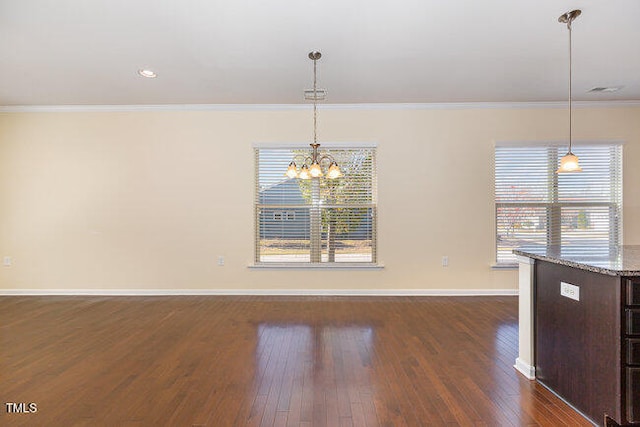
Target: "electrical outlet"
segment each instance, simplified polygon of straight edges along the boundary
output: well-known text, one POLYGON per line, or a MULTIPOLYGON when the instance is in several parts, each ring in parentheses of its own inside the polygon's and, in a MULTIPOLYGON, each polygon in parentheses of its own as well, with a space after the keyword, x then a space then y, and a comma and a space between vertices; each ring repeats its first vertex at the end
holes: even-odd
POLYGON ((224 256, 219 256, 218 259, 218 266, 224 266, 225 264, 225 260, 224 256))
POLYGON ((561 281, 561 287, 560 292, 562 296, 578 301, 580 300, 580 290, 579 286, 564 282, 561 281))
POLYGON ((443 256, 442 259, 442 265, 443 267, 447 267, 449 263, 449 259, 448 256, 443 256))
POLYGON ((6 266, 11 266, 12 264, 12 258, 9 256, 4 256, 3 259, 3 265, 6 266))

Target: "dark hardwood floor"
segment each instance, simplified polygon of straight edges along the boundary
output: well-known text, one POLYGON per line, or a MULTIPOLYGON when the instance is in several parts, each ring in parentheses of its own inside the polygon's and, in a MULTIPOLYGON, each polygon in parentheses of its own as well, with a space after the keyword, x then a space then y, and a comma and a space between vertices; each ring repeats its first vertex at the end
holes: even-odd
POLYGON ((526 426, 591 425, 544 388, 524 378, 512 368, 517 352, 517 297, 0 297, 0 426, 437 426, 441 425, 526 426), (38 404, 36 413, 7 413, 6 402, 38 404))

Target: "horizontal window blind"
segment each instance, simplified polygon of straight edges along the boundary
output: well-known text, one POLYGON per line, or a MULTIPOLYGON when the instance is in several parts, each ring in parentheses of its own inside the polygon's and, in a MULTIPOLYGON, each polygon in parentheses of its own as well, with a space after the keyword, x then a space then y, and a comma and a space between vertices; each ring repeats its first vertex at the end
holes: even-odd
MULTIPOLYGON (((310 154, 310 148, 255 148, 256 173, 255 226, 255 263, 376 263, 376 158, 375 147, 359 148, 337 148, 325 149, 321 145, 320 154, 333 156, 344 175, 337 179, 318 178, 306 180, 285 177, 285 172, 289 163, 294 159, 300 168, 304 158, 310 154)), ((325 171, 329 163, 325 160, 322 164, 325 171)))
POLYGON ((564 245, 575 256, 587 258, 597 255, 607 255, 610 247, 621 244, 622 228, 621 212, 622 206, 622 147, 618 144, 602 144, 574 146, 572 151, 579 157, 583 173, 556 174, 559 160, 566 152, 566 147, 544 146, 498 146, 495 150, 495 183, 497 264, 511 264, 517 262, 511 250, 519 247, 535 245, 564 245))

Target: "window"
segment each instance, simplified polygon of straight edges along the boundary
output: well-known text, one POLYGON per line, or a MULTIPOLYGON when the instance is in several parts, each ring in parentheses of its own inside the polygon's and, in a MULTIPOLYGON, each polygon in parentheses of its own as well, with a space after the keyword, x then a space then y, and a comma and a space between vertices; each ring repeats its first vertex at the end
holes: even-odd
POLYGON ((376 263, 376 153, 374 145, 341 147, 322 143, 319 152, 330 154, 339 164, 344 176, 334 180, 319 178, 307 180, 287 178, 284 174, 290 161, 295 158, 300 167, 300 158, 311 153, 308 146, 283 147, 263 146, 255 147, 256 176, 255 219, 255 260, 257 264, 280 263, 315 264, 376 263))
POLYGON ((586 259, 592 256, 609 254, 609 247, 621 244, 622 226, 621 216, 622 204, 622 148, 620 144, 599 143, 573 147, 573 151, 579 158, 584 172, 557 174, 559 160, 566 152, 566 146, 548 146, 498 145, 495 150, 495 184, 497 259, 497 264, 516 264, 516 259, 512 251, 516 247, 538 245, 564 245, 568 254, 586 259))

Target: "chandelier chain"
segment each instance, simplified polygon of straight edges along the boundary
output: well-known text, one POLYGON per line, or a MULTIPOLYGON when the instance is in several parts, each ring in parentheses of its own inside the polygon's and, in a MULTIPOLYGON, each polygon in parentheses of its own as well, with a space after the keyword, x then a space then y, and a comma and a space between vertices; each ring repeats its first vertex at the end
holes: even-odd
POLYGON ((314 93, 313 104, 313 109, 314 129, 314 144, 318 143, 317 142, 317 70, 316 72, 317 66, 317 59, 313 58, 314 69, 313 92, 314 93))

